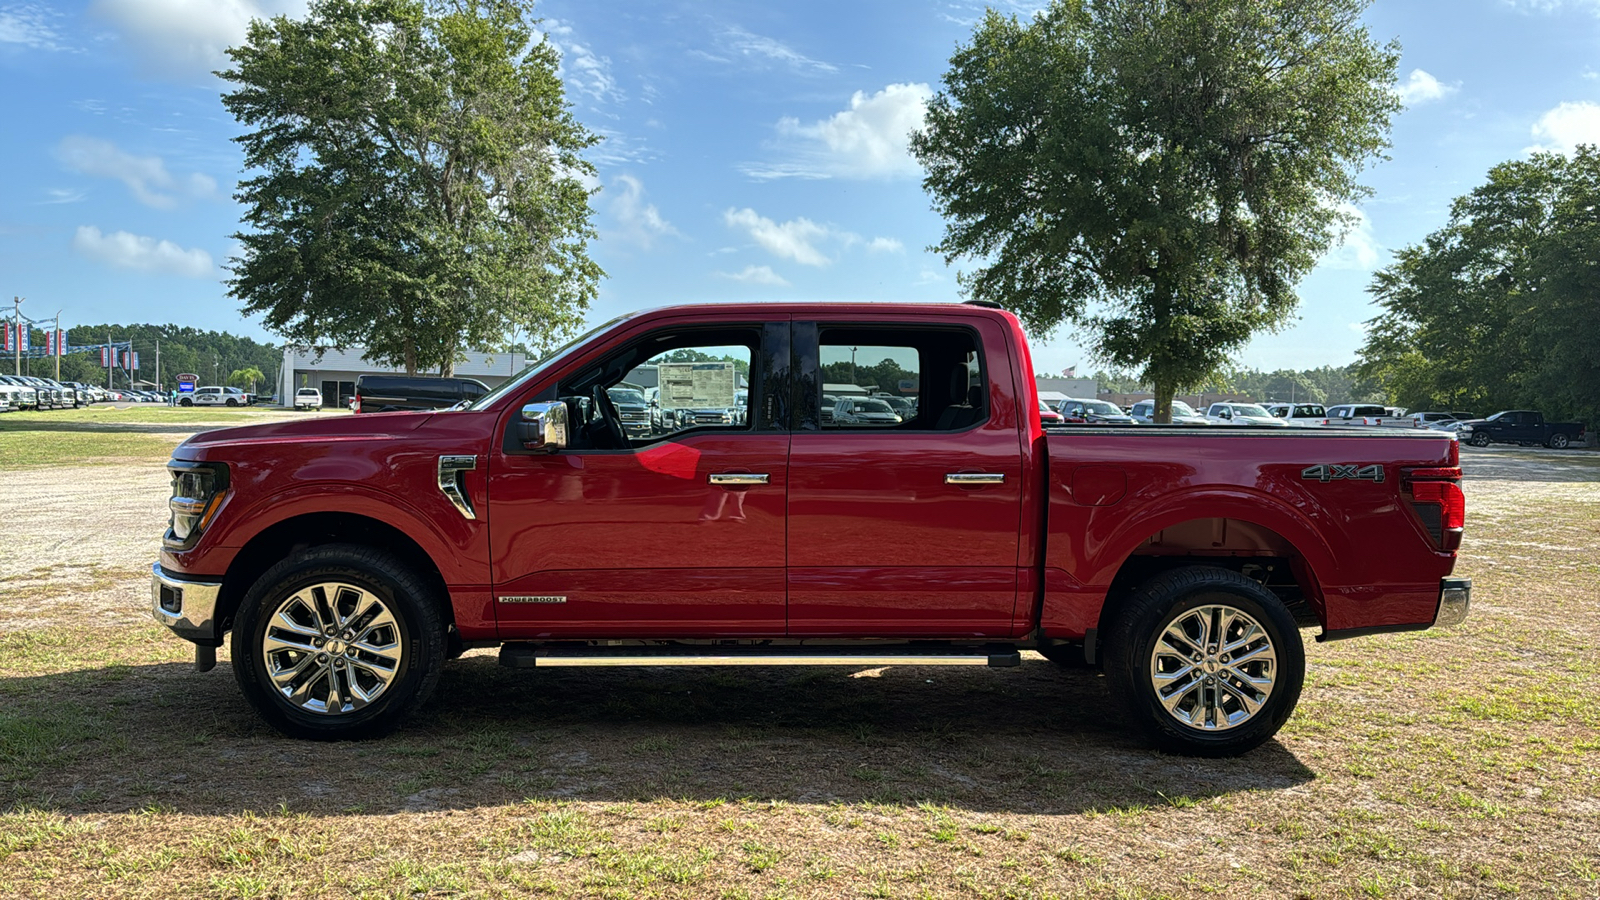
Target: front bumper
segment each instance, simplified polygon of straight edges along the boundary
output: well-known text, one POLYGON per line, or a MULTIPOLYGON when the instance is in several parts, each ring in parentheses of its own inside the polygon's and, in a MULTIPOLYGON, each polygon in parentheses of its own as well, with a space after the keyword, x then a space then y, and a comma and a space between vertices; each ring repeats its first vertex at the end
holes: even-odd
POLYGON ((184 639, 207 646, 220 645, 221 634, 216 616, 217 603, 221 588, 220 582, 180 578, 165 572, 158 562, 152 566, 152 614, 156 621, 165 626, 184 639))

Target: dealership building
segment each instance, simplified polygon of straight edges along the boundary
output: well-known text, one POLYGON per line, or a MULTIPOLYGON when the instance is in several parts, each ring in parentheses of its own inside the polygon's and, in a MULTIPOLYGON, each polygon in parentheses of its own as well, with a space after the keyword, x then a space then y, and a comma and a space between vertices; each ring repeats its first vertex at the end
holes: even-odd
MULTIPOLYGON (((364 348, 349 348, 345 350, 286 347, 278 386, 281 402, 288 403, 297 389, 307 387, 320 389, 325 407, 347 406, 354 395, 356 379, 365 374, 403 374, 403 367, 388 366, 366 360, 364 348)), ((492 389, 527 366, 526 355, 520 352, 468 353, 466 360, 456 363, 453 376, 476 379, 492 389)))

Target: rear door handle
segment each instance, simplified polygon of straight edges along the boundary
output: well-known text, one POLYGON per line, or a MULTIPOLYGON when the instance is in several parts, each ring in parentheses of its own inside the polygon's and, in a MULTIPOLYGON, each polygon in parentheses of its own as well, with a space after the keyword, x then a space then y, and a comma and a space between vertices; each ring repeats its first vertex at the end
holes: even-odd
POLYGON ((769 474, 741 473, 721 473, 708 475, 708 482, 713 485, 747 485, 768 484, 770 480, 769 474))
POLYGON ((1005 473, 947 473, 944 482, 948 484, 959 485, 1003 484, 1005 480, 1005 473))

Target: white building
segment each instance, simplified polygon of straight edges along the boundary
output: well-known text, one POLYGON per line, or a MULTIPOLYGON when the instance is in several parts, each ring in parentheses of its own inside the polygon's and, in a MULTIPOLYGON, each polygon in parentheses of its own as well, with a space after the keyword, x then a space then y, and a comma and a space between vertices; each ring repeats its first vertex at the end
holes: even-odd
MULTIPOLYGON (((286 347, 278 388, 280 398, 290 398, 299 387, 314 387, 321 391, 325 407, 347 406, 354 393, 356 379, 363 374, 403 374, 403 367, 386 366, 366 360, 363 348, 350 348, 342 351, 333 349, 310 349, 286 347)), ((495 353, 468 353, 466 360, 457 364, 454 370, 454 376, 475 379, 493 388, 527 366, 526 354, 513 352, 495 353)))

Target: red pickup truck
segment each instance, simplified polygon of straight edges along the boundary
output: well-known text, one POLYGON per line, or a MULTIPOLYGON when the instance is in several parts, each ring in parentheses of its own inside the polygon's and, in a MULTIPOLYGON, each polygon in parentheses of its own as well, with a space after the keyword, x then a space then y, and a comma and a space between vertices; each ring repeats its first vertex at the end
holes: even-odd
POLYGON ((289 735, 329 739, 380 735, 430 695, 445 660, 473 647, 500 646, 500 662, 515 667, 622 665, 1019 665, 1025 649, 1064 665, 1100 665, 1131 719, 1165 750, 1213 757, 1244 752, 1273 736, 1296 706, 1305 667, 1299 627, 1321 626, 1320 640, 1454 624, 1466 616, 1471 583, 1451 577, 1465 516, 1456 439, 1441 432, 1079 426, 1049 433, 1041 426, 1028 346, 1015 316, 973 304, 753 304, 679 307, 623 316, 572 342, 462 409, 297 420, 198 433, 173 452, 171 519, 152 584, 154 618, 197 645, 196 667, 205 671, 229 631, 234 672, 245 696, 271 724, 289 735), (893 413, 848 424, 823 415, 823 384, 881 398, 893 413), (625 428, 607 389, 626 383, 641 391, 668 431, 640 435, 625 428))

